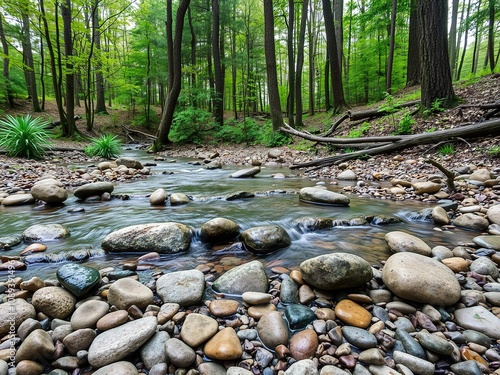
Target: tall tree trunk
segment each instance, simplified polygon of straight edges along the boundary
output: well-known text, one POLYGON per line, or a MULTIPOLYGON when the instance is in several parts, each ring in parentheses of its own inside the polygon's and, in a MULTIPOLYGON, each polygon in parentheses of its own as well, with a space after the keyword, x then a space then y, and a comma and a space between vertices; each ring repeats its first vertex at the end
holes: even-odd
POLYGON ((278 131, 283 122, 280 99, 278 90, 278 86, 276 66, 275 41, 274 34, 274 22, 273 5, 272 0, 264 0, 264 38, 265 54, 267 73, 268 93, 272 126, 274 131, 278 131))
POLYGON ((108 114, 106 107, 105 96, 105 89, 103 73, 102 61, 103 59, 101 47, 101 34, 99 20, 99 16, 98 5, 100 2, 100 0, 95 0, 95 11, 93 12, 92 27, 93 37, 95 45, 95 53, 96 57, 95 68, 96 96, 96 102, 95 113, 102 114, 108 114))
POLYGON ((494 37, 495 15, 495 0, 489 0, 489 12, 488 35, 488 44, 487 48, 489 60, 489 64, 491 72, 493 73, 495 69, 495 64, 494 41, 494 37))
MULTIPOLYGON (((465 19, 465 26, 466 33, 465 31, 464 41, 463 45, 465 46, 463 49, 459 65, 457 70, 456 77, 455 77, 457 80, 460 79, 462 69, 465 58, 466 51, 467 49, 468 33, 467 31, 470 25, 469 16, 470 16, 471 4, 471 0, 468 1, 467 11, 465 19)), ((463 15, 463 10, 462 12, 462 17, 463 15)), ((465 1, 464 4, 465 6, 465 1)))
POLYGON ((343 47, 343 18, 344 4, 344 0, 333 0, 333 13, 335 29, 335 35, 338 54, 338 58, 340 70, 342 75, 344 55, 342 45, 343 47))
POLYGON ((348 106, 345 100, 343 88, 342 77, 338 55, 338 47, 336 41, 335 28, 332 9, 331 0, 322 0, 327 46, 330 63, 330 70, 332 85, 333 102, 334 102, 333 109, 335 113, 337 113, 348 106))
POLYGON ((451 73, 453 78, 456 67, 457 53, 457 26, 458 16, 459 0, 452 0, 451 24, 450 27, 448 43, 450 63, 451 73))
POLYGON ((197 101, 196 94, 194 94, 194 90, 196 90, 196 73, 195 69, 196 65, 196 36, 191 13, 191 7, 189 7, 187 12, 188 16, 188 23, 191 36, 190 44, 191 50, 191 73, 190 77, 191 81, 191 88, 192 104, 195 108, 197 105, 197 101))
POLYGON ((28 5, 27 3, 23 3, 21 10, 22 20, 22 40, 24 72, 29 96, 32 101, 32 107, 34 112, 41 112, 37 91, 33 57, 31 40, 30 29, 30 23, 28 5))
POLYGON ((215 120, 222 126, 224 121, 224 108, 223 104, 224 84, 221 62, 220 43, 220 15, 219 0, 212 0, 213 25, 212 40, 213 55, 214 61, 215 84, 214 107, 215 120))
MULTIPOLYGON (((231 30, 231 64, 232 84, 231 88, 232 94, 232 103, 234 115, 234 119, 236 120, 238 119, 237 102, 237 86, 236 82, 237 78, 236 50, 236 28, 233 26, 231 30)), ((236 2, 233 2, 232 15, 233 20, 237 19, 236 18, 236 2)))
POLYGON ((146 86, 146 98, 145 117, 145 121, 146 127, 149 127, 151 123, 151 105, 152 89, 151 68, 151 43, 150 38, 148 33, 146 32, 147 45, 146 48, 146 56, 147 60, 146 65, 146 75, 147 79, 146 86))
POLYGON ((310 5, 310 20, 308 24, 308 33, 309 55, 308 53, 309 61, 309 83, 308 87, 309 105, 309 114, 310 116, 314 115, 315 111, 315 93, 316 71, 317 68, 315 55, 316 55, 317 40, 316 25, 316 13, 315 8, 313 12, 313 3, 316 0, 311 0, 310 5))
POLYGON ((324 72, 324 77, 325 105, 325 110, 328 111, 332 108, 330 96, 330 82, 331 78, 330 71, 330 60, 328 51, 325 53, 327 53, 325 61, 324 72))
POLYGON ((169 88, 166 99, 165 106, 159 126, 157 134, 157 140, 159 143, 164 145, 169 143, 168 137, 172 123, 177 102, 181 89, 181 68, 182 58, 181 54, 182 46, 182 34, 184 26, 184 18, 190 3, 190 0, 181 0, 176 14, 175 33, 172 46, 172 50, 167 50, 167 54, 172 55, 173 69, 173 79, 172 84, 169 88))
POLYGON ((421 101, 423 109, 431 108, 435 100, 440 100, 445 107, 451 105, 455 98, 448 55, 447 38, 447 5, 446 0, 417 0, 417 7, 419 18, 421 37, 420 53, 422 74, 421 93, 421 101))
POLYGON ((397 0, 392 0, 391 26, 390 27, 390 40, 389 55, 387 61, 386 85, 386 92, 391 95, 392 89, 392 75, 394 59, 395 42, 396 22, 397 0))
MULTIPOLYGON (((167 51, 173 51, 173 19, 172 0, 166 0, 166 33, 167 51)), ((168 52, 167 55, 167 93, 170 91, 174 80, 174 68, 173 53, 168 52)))
POLYGON ((73 55, 73 38, 71 24, 72 19, 71 4, 71 0, 65 0, 65 4, 61 5, 61 13, 63 21, 63 28, 64 44, 66 64, 66 106, 67 136, 73 136, 75 132, 74 107, 74 77, 72 57, 73 55))
POLYGON ((302 126, 302 114, 303 110, 302 91, 302 74, 304 62, 304 49, 306 29, 307 20, 308 4, 308 0, 303 0, 301 18, 300 24, 299 37, 297 49, 297 58, 296 81, 295 91, 296 97, 296 119, 295 123, 297 127, 302 126))
POLYGON ((14 108, 14 98, 13 96, 9 73, 9 51, 7 42, 3 27, 3 18, 0 12, 0 41, 2 45, 3 55, 3 68, 2 73, 5 80, 6 90, 6 97, 10 108, 14 108))
POLYGON ((411 0, 410 7, 409 34, 408 48, 407 63, 407 75, 406 86, 412 86, 421 83, 420 49, 420 32, 419 19, 417 13, 416 4, 416 0, 411 0))
POLYGON ((478 3, 477 7, 477 11, 475 23, 475 35, 472 59, 471 73, 476 75, 477 70, 481 40, 481 34, 479 31, 479 26, 480 22, 479 18, 479 14, 481 10, 481 0, 479 0, 478 3))
POLYGON ((295 7, 294 0, 288 0, 287 42, 288 71, 288 85, 287 108, 287 113, 289 124, 292 128, 295 127, 294 122, 295 96, 295 62, 294 39, 295 11, 295 7))

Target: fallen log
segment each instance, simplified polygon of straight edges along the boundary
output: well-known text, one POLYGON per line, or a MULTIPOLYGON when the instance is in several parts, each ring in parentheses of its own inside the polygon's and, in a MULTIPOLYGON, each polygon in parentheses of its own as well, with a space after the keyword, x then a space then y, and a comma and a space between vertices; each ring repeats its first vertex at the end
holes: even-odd
MULTIPOLYGON (((351 121, 361 120, 364 119, 376 117, 380 117, 385 116, 392 113, 386 110, 376 109, 368 110, 363 111, 355 112, 348 111, 347 113, 351 121)), ((412 101, 401 104, 395 107, 396 110, 400 110, 404 108, 414 106, 420 104, 419 100, 415 101, 412 101)))
MULTIPOLYGON (((413 135, 405 135, 393 137, 394 142, 346 154, 332 156, 290 166, 292 169, 303 168, 310 168, 312 170, 341 163, 350 160, 366 156, 372 156, 388 152, 398 151, 407 147, 434 143, 455 138, 474 138, 500 134, 500 118, 479 123, 461 126, 449 129, 432 132, 413 135)), ((365 143, 369 143, 372 137, 358 138, 365 143)), ((353 143, 360 143, 353 141, 356 139, 345 139, 353 143)), ((384 137, 387 143, 392 137, 384 137)), ((377 139, 383 137, 373 137, 377 139)))
POLYGON ((127 126, 122 125, 123 130, 127 133, 134 133, 138 134, 143 135, 143 136, 148 138, 154 140, 157 138, 155 135, 153 135, 136 130, 129 128, 125 127, 127 126))

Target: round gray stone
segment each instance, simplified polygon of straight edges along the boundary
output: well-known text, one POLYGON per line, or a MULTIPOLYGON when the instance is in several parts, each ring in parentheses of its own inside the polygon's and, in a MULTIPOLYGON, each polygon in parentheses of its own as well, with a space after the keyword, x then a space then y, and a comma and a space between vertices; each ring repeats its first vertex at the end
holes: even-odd
POLYGON ((156 287, 156 291, 157 293, 164 303, 177 303, 182 306, 188 306, 200 303, 202 298, 205 287, 205 281, 204 274, 198 270, 187 270, 185 271, 178 271, 163 275, 157 280, 156 287))
POLYGON ((109 182, 95 182, 93 183, 86 184, 77 188, 74 192, 74 196, 80 199, 84 199, 92 196, 99 195, 99 196, 105 193, 111 193, 114 189, 114 185, 109 182))
POLYGON ((394 231, 386 234, 385 239, 390 249, 393 253, 404 252, 408 252, 415 253, 427 256, 432 256, 432 249, 424 241, 417 237, 402 231, 394 231))
POLYGON ((255 260, 233 268, 222 275, 213 283, 212 288, 216 291, 221 293, 241 295, 246 292, 257 292, 266 293, 268 288, 268 279, 264 267, 260 261, 255 260))
POLYGON ((60 224, 52 223, 47 224, 36 224, 29 227, 24 231, 22 235, 25 242, 34 242, 53 241, 66 238, 70 235, 70 231, 64 226, 60 224))
POLYGON ((322 188, 312 187, 307 187, 301 189, 299 193, 299 199, 304 202, 329 205, 346 206, 350 205, 350 199, 346 196, 342 194, 336 193, 322 188))
POLYGON ((291 240, 288 234, 284 228, 278 225, 268 225, 264 226, 253 227, 241 232, 240 237, 243 243, 248 250, 254 253, 261 254, 267 254, 290 245, 291 244, 291 240))

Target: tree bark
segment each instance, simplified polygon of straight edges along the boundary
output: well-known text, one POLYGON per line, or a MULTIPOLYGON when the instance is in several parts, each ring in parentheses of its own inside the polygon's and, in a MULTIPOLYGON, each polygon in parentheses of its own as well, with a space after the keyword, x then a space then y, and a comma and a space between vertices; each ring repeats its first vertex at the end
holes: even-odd
POLYGON ((386 85, 386 92, 391 95, 392 89, 392 75, 394 59, 395 42, 396 22, 397 0, 392 0, 392 11, 391 15, 390 34, 390 41, 389 54, 387 62, 386 85))
POLYGON ((416 0, 411 0, 410 9, 409 32, 408 50, 407 59, 407 77, 406 84, 408 87, 413 85, 420 84, 421 80, 420 57, 419 47, 420 39, 420 29, 418 17, 416 9, 416 0))
POLYGON ((295 86, 296 102, 296 122, 295 120, 296 127, 302 126, 302 114, 303 110, 302 91, 302 74, 304 62, 304 52, 305 36, 307 19, 308 5, 308 0, 303 0, 298 43, 297 50, 297 62, 295 86))
POLYGON ((2 45, 3 55, 4 53, 3 60, 3 68, 2 72, 5 80, 6 90, 6 97, 10 108, 14 108, 14 98, 13 96, 9 73, 9 51, 7 42, 3 27, 3 18, 0 12, 0 41, 2 45))
POLYGON ((453 77, 456 68, 457 54, 457 26, 458 16, 459 0, 453 0, 452 3, 451 21, 448 44, 450 62, 450 66, 452 77, 453 77))
POLYGON ((65 0, 65 4, 61 4, 61 13, 63 21, 63 31, 66 66, 66 80, 65 84, 66 92, 66 110, 67 132, 67 136, 73 136, 75 131, 74 110, 74 98, 75 94, 74 87, 74 78, 72 57, 73 55, 73 38, 71 24, 72 19, 71 6, 71 0, 65 0))
POLYGON ((172 0, 166 0, 166 31, 167 53, 167 92, 170 92, 174 79, 174 69, 173 52, 172 54, 173 48, 173 19, 172 0))
POLYGON ((295 7, 294 0, 288 0, 288 14, 287 31, 288 29, 287 38, 287 46, 288 68, 288 85, 287 108, 287 113, 289 125, 292 127, 295 127, 294 123, 295 95, 295 59, 294 42, 295 38, 294 34, 295 14, 295 7))
POLYGON ((213 51, 215 80, 214 79, 215 89, 215 94, 213 99, 215 120, 222 126, 224 122, 224 108, 223 104, 224 86, 224 82, 221 62, 220 39, 220 15, 219 0, 212 0, 213 29, 212 34, 212 47, 213 51))
POLYGON ((41 112, 37 91, 32 48, 30 31, 29 7, 29 3, 23 3, 21 7, 22 35, 22 39, 23 59, 25 78, 29 96, 32 101, 32 107, 34 112, 41 112))
POLYGON ((491 72, 493 73, 495 69, 495 64, 494 41, 494 37, 495 15, 495 0, 489 0, 489 12, 488 35, 488 44, 487 48, 490 68, 491 72))
POLYGON ((105 96, 105 89, 103 73, 102 61, 101 38, 101 34, 99 20, 98 3, 99 5, 100 0, 95 0, 95 10, 93 13, 92 25, 92 29, 95 46, 96 58, 95 69, 96 91, 96 102, 95 113, 102 114, 108 114, 106 107, 105 96))
POLYGON ((264 0, 264 37, 265 53, 267 72, 268 93, 272 125, 275 132, 282 126, 283 122, 280 99, 278 89, 278 85, 276 67, 275 42, 274 35, 274 22, 273 5, 272 0, 264 0))

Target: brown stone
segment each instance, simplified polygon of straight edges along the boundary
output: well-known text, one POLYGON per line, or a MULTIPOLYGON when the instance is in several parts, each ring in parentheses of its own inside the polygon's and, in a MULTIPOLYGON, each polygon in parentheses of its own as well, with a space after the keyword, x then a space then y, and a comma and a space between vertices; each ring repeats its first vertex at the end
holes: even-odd
POLYGON ((358 294, 352 293, 347 295, 347 298, 357 303, 371 304, 373 302, 371 298, 368 295, 364 294, 358 294))
POLYGON ((33 292, 41 288, 45 287, 45 282, 39 278, 35 276, 36 277, 33 277, 29 280, 25 281, 20 284, 20 288, 24 290, 32 291, 33 292))
POLYGON ((234 329, 229 327, 227 327, 220 331, 207 342, 204 348, 204 352, 206 356, 213 359, 227 361, 225 360, 230 360, 239 359, 242 355, 243 351, 238 337, 234 329))
POLYGON ((223 317, 232 315, 236 313, 239 307, 239 302, 235 300, 219 299, 221 300, 214 300, 210 302, 209 309, 210 313, 216 317, 223 317))
POLYGON ((316 315, 318 319, 327 320, 335 320, 336 317, 335 314, 334 310, 329 308, 318 308, 315 312, 316 315))
POLYGON ((194 349, 204 342, 211 338, 217 333, 218 329, 218 324, 216 320, 208 316, 197 313, 192 313, 187 315, 183 324, 180 336, 184 343, 185 343, 194 349))
POLYGON ((163 324, 172 319, 175 314, 179 311, 180 307, 180 305, 176 303, 166 303, 161 306, 161 307, 160 311, 159 311, 157 316, 159 324, 163 324))
POLYGON ((44 371, 44 366, 40 363, 30 360, 22 360, 17 364, 16 369, 16 374, 21 375, 39 375, 43 373, 44 371))
POLYGON ((272 268, 271 267, 271 271, 276 274, 289 274, 290 272, 291 271, 287 268, 279 266, 277 266, 272 268))
POLYGON ((306 305, 310 302, 316 298, 316 297, 313 290, 307 285, 302 285, 299 289, 298 293, 299 295, 299 299, 300 303, 306 305))
POLYGON ((270 303, 268 304, 251 306, 248 310, 248 315, 257 320, 259 320, 263 315, 272 311, 276 311, 277 309, 275 305, 270 303))
POLYGON ((303 285, 304 283, 301 272, 297 270, 292 270, 290 273, 290 278, 300 285, 303 285))
POLYGON ((489 366, 487 362, 481 355, 476 352, 471 350, 468 347, 464 346, 460 348, 460 352, 462 359, 467 360, 473 360, 477 362, 479 366, 485 370, 487 370, 482 372, 489 372, 489 366))
POLYGON ((291 355, 295 360, 299 360, 308 359, 314 356, 316 350, 318 346, 318 338, 315 330, 307 329, 295 334, 290 340, 289 346, 291 355))
POLYGON ((33 243, 29 245, 26 248, 20 252, 20 255, 24 256, 33 253, 38 252, 42 252, 46 250, 47 248, 47 246, 43 244, 37 243, 33 243))
POLYGON ((97 329, 103 331, 111 329, 121 325, 127 322, 129 317, 127 310, 119 310, 107 314, 98 320, 96 324, 97 329))
POLYGON ((344 299, 338 303, 335 308, 335 315, 345 323, 356 327, 363 328, 367 328, 370 324, 372 316, 366 309, 354 302, 348 299, 344 299))
POLYGON ((450 258, 442 259, 442 263, 452 270, 452 271, 456 273, 459 272, 467 272, 469 269, 469 263, 464 259, 460 257, 452 257, 450 258))

